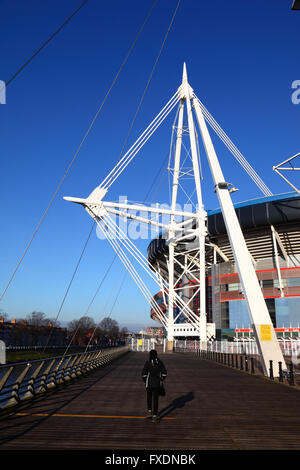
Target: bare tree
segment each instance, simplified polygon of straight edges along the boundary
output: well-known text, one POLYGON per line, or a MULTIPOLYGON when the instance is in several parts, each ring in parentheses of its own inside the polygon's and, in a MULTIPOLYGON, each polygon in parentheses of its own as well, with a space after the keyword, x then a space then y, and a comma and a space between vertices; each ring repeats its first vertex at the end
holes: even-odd
POLYGON ((124 340, 128 333, 128 329, 125 327, 123 327, 120 331, 120 338, 124 340))
POLYGON ((35 311, 30 314, 26 316, 26 320, 28 325, 35 327, 47 326, 50 320, 47 318, 45 313, 35 311))
POLYGON ((103 331, 107 336, 112 338, 117 336, 119 332, 119 327, 117 321, 112 319, 108 317, 105 317, 100 323, 100 327, 103 331))
POLYGON ((0 310, 0 318, 4 319, 3 320, 3 321, 7 321, 8 319, 8 314, 6 313, 1 309, 0 310))
POLYGON ((90 317, 84 316, 79 319, 80 320, 75 320, 71 321, 68 325, 68 330, 70 334, 73 344, 86 344, 95 327, 95 323, 93 319, 90 317))

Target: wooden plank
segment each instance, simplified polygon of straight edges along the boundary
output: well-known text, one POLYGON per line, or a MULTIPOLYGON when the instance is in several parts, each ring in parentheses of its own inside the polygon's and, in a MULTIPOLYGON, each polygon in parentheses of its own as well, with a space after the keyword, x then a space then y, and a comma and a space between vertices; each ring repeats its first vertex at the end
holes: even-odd
POLYGON ((198 450, 223 449, 227 450, 248 449, 295 449, 300 447, 300 394, 298 390, 209 361, 191 355, 177 354, 166 354, 161 356, 168 370, 166 385, 167 396, 160 398, 160 421, 157 425, 144 418, 146 407, 146 395, 141 376, 142 367, 147 357, 147 353, 130 353, 107 366, 60 389, 26 405, 0 420, 0 450, 76 450, 111 449, 148 450, 171 449, 198 450))

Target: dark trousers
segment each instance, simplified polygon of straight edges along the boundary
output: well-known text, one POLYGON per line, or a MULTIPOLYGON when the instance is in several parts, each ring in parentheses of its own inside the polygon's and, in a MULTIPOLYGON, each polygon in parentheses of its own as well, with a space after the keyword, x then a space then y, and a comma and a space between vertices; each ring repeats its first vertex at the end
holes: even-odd
POLYGON ((147 388, 147 400, 148 410, 151 410, 154 415, 157 415, 158 411, 159 393, 159 388, 147 388), (153 407, 152 405, 153 403, 153 407))

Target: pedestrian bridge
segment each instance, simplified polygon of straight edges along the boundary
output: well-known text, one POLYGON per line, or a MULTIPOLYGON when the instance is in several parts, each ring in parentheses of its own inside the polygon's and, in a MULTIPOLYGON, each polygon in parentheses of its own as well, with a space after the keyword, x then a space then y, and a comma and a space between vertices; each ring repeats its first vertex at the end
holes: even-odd
POLYGON ((134 450, 211 450, 300 449, 300 388, 245 371, 238 368, 190 353, 160 354, 168 370, 166 385, 166 396, 160 398, 160 422, 154 423, 145 419, 146 395, 140 372, 149 353, 125 351, 122 355, 83 374, 77 379, 68 381, 33 398, 1 411, 0 428, 0 450, 99 450, 103 449, 134 450))

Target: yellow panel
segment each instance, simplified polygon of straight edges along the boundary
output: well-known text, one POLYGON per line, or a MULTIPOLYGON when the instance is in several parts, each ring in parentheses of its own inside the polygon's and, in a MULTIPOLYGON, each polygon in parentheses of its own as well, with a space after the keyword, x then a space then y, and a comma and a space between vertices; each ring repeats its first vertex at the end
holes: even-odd
POLYGON ((266 324, 268 325, 260 325, 261 333, 261 340, 264 341, 271 341, 272 337, 271 332, 271 325, 270 325, 266 324))

